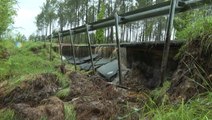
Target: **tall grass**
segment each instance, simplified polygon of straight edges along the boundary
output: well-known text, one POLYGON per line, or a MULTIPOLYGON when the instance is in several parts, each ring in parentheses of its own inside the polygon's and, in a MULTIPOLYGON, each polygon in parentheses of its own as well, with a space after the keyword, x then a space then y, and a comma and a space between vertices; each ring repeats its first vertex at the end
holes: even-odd
POLYGON ((144 108, 143 107, 143 111, 145 111, 140 119, 144 119, 163 120, 208 120, 212 119, 212 110, 211 112, 212 106, 212 94, 210 91, 206 96, 202 97, 203 96, 199 96, 196 98, 191 100, 186 103, 182 100, 182 102, 178 104, 170 104, 158 106, 153 102, 155 101, 150 101, 152 102, 151 105, 152 105, 150 108, 150 104, 146 104, 144 108), (154 104, 154 108, 153 106, 154 104))

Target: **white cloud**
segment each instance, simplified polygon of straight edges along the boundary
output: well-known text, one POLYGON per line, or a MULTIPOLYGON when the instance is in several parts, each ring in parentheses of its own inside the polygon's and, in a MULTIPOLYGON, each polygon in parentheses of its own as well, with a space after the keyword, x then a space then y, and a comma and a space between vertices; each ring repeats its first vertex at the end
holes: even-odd
POLYGON ((20 32, 26 36, 27 37, 31 34, 36 32, 36 26, 34 22, 35 22, 35 16, 36 18, 37 14, 39 14, 41 10, 40 11, 40 6, 42 6, 42 5, 44 1, 45 0, 32 0, 34 1, 28 0, 19 0, 18 7, 17 16, 15 18, 15 22, 14 27, 18 29, 15 29, 20 32))

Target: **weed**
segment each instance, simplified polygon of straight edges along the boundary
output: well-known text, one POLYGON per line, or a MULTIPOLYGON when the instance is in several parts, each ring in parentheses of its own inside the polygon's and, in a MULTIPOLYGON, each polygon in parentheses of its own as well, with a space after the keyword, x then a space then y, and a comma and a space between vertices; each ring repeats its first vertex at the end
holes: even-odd
POLYGON ((66 120, 76 120, 76 112, 74 111, 74 107, 71 105, 67 103, 64 103, 65 119, 66 120))
POLYGON ((70 88, 68 87, 66 88, 65 88, 61 90, 56 93, 56 96, 60 98, 63 98, 69 95, 70 91, 70 88))

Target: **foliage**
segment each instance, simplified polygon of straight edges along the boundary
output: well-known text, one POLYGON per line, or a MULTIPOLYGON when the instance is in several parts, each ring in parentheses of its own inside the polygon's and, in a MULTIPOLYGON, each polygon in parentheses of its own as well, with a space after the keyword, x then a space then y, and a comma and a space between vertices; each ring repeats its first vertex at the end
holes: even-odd
POLYGON ((0 35, 2 35, 4 31, 6 31, 9 26, 9 25, 13 23, 13 17, 16 13, 14 6, 16 3, 16 1, 14 0, 1 0, 0 3, 0 35))
MULTIPOLYGON (((207 51, 212 49, 212 38, 210 37, 212 32, 212 17, 203 17, 205 18, 201 18, 192 24, 189 24, 185 29, 178 33, 178 39, 189 39, 189 41, 195 40, 199 40, 201 44, 201 49, 206 53, 210 52, 211 51, 207 51)), ((187 44, 185 45, 181 48, 179 53, 177 54, 176 58, 182 57, 182 56, 185 52, 185 51, 187 48, 187 44)))
POLYGON ((186 103, 184 103, 183 99, 182 102, 179 104, 166 104, 158 106, 156 104, 153 100, 149 100, 151 101, 147 104, 145 106, 142 110, 143 112, 141 119, 145 119, 164 120, 194 120, 192 119, 201 120, 205 120, 212 119, 212 113, 210 109, 211 109, 212 101, 212 93, 210 92, 203 96, 199 96, 196 98, 191 100, 186 103))
POLYGON ((195 22, 191 24, 188 24, 186 28, 180 32, 179 32, 177 37, 180 39, 193 39, 199 37, 203 37, 203 35, 211 34, 212 28, 211 30, 212 26, 212 17, 203 17, 205 18, 200 18, 195 22))
POLYGON ((0 120, 14 120, 15 116, 14 118, 15 114, 14 111, 10 109, 1 109, 0 112, 0 120))
POLYGON ((67 103, 65 103, 64 106, 65 116, 65 120, 76 120, 76 114, 74 110, 74 107, 71 105, 67 103))
POLYGON ((63 98, 69 95, 70 91, 70 88, 68 87, 66 88, 65 88, 61 90, 56 93, 56 96, 60 98, 63 98))
POLYGON ((0 45, 1 52, 5 53, 5 51, 8 55, 8 57, 4 58, 0 57, 0 67, 1 65, 0 72, 0 80, 2 81, 7 80, 7 81, 16 83, 18 83, 14 81, 20 81, 24 80, 24 78, 29 76, 32 75, 42 73, 47 73, 49 72, 54 73, 58 76, 61 87, 67 87, 68 83, 68 78, 60 73, 56 71, 55 66, 61 65, 60 64, 60 58, 54 51, 53 53, 54 59, 51 63, 48 59, 49 53, 49 49, 43 46, 43 43, 37 42, 23 42, 21 48, 16 47, 15 42, 11 41, 2 41, 0 45))
MULTIPOLYGON (((96 31, 96 39, 97 43, 100 43, 98 44, 103 43, 104 39, 104 29, 100 29, 96 31)), ((98 21, 99 20, 103 19, 105 12, 106 8, 103 2, 101 5, 102 7, 97 17, 98 21)))

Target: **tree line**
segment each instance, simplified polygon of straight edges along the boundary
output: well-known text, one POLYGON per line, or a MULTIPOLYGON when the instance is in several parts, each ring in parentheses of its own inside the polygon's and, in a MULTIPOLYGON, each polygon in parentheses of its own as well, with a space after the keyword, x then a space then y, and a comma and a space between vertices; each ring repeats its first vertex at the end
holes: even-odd
MULTIPOLYGON (((64 29, 68 29, 79 26, 83 24, 89 23, 112 16, 113 16, 116 11, 120 14, 140 8, 166 1, 168 0, 62 0, 46 0, 41 9, 41 13, 37 15, 36 20, 37 32, 37 36, 43 36, 39 38, 43 40, 58 28, 60 28, 55 31, 63 31, 64 29)), ((153 18, 126 24, 121 26, 120 33, 120 38, 121 42, 132 42, 155 41, 160 41, 164 40, 165 35, 166 27, 167 16, 160 16, 162 17, 153 18)), ((175 36, 176 33, 183 30, 189 23, 200 17, 211 15, 211 6, 207 7, 204 7, 197 10, 179 14, 175 18, 173 34, 175 36)), ((113 43, 115 38, 114 37, 114 26, 109 28, 101 29, 91 33, 92 43, 113 43)), ((81 34, 76 36, 77 38, 76 43, 86 43, 86 34, 81 34)), ((64 38, 63 42, 67 41, 64 38)))

